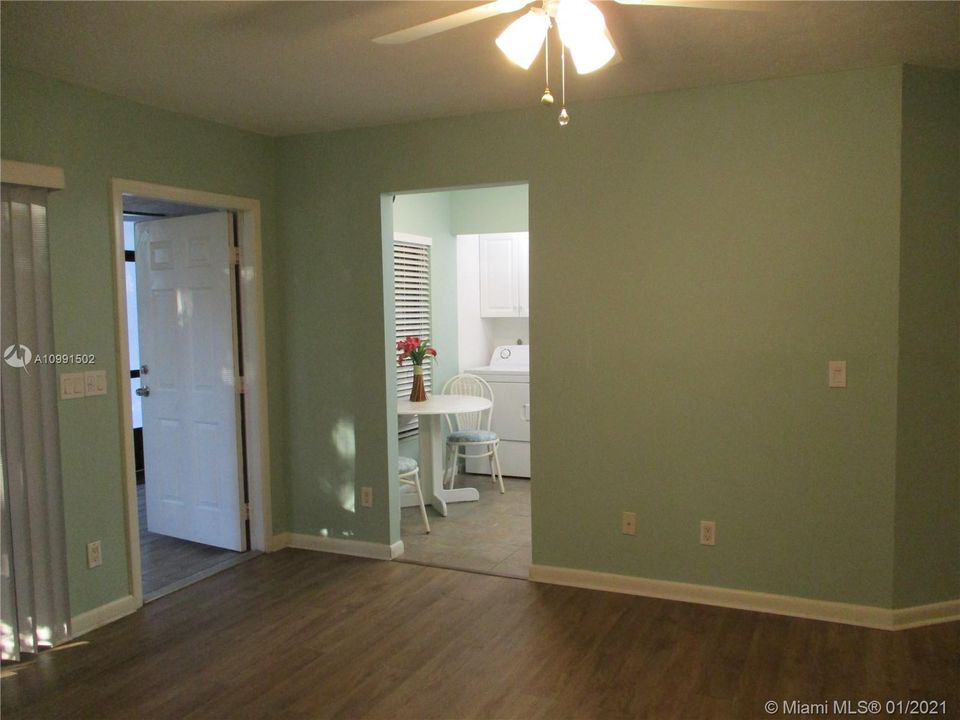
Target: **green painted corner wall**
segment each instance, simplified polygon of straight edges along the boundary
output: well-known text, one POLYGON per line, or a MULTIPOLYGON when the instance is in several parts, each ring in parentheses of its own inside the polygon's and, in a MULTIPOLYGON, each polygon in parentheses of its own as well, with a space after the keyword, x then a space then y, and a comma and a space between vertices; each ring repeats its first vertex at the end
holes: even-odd
POLYGON ((903 81, 902 188, 898 389, 897 475, 895 536, 895 607, 906 607, 960 597, 960 293, 958 274, 960 260, 960 73, 906 66, 903 81))
MULTIPOLYGON (((261 200, 268 357, 273 456, 272 461, 274 526, 282 531, 287 517, 282 467, 283 406, 278 383, 283 358, 279 316, 282 308, 274 192, 276 156, 272 139, 122 100, 4 65, 0 93, 3 159, 61 166, 65 171, 66 189, 51 194, 48 213, 56 353, 95 353, 97 368, 106 370, 111 382, 129 369, 117 369, 112 246, 111 179, 117 177, 255 198, 261 200)), ((107 396, 60 402, 59 407, 71 611, 76 615, 129 594, 123 492, 120 401, 112 384, 107 396), (96 538, 102 540, 103 566, 91 570, 86 567, 85 545, 96 538)))
MULTIPOLYGON (((891 67, 599 101, 572 107, 573 123, 561 131, 552 115, 536 109, 280 139, 279 190, 284 200, 284 274, 290 307, 328 308, 322 318, 285 314, 286 367, 288 427, 316 424, 319 437, 346 412, 352 416, 357 448, 354 473, 386 497, 389 462, 384 374, 380 193, 529 181, 531 333, 536 339, 533 363, 533 558, 539 563, 889 607, 893 592, 898 325, 901 68, 891 67), (354 350, 350 367, 307 367, 294 362, 329 336, 350 336, 354 350), (829 359, 847 359, 852 381, 845 392, 826 388, 829 359), (705 549, 696 542, 701 518, 718 522, 718 546, 705 549), (637 511, 640 531, 635 538, 619 533, 622 510, 637 511)), ((342 514, 316 484, 317 470, 331 463, 329 447, 287 438, 291 531, 336 533, 388 542, 389 508, 342 514)))

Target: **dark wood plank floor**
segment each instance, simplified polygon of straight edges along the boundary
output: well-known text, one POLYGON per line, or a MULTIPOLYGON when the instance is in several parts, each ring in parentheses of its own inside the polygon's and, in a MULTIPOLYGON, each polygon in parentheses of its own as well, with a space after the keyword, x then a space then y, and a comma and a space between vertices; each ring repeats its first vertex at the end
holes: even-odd
POLYGON ((145 485, 137 485, 141 562, 141 571, 144 595, 148 597, 172 585, 219 566, 235 562, 241 553, 224 549, 149 532, 147 528, 145 493, 145 485))
POLYGON ((2 713, 5 720, 24 718, 311 718, 763 718, 766 700, 891 699, 943 699, 954 716, 960 708, 960 623, 893 633, 784 617, 546 585, 493 576, 293 550, 259 557, 156 601, 135 614, 85 636, 88 645, 46 653, 2 682, 2 713))

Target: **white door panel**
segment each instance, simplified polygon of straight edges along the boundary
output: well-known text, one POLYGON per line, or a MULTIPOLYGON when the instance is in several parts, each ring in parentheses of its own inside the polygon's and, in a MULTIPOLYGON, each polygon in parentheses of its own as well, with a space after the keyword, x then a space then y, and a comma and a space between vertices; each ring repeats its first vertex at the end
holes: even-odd
POLYGON ((246 550, 246 540, 241 511, 242 487, 240 476, 238 418, 234 279, 232 260, 232 224, 228 212, 136 223, 137 279, 141 362, 149 369, 141 378, 141 387, 149 387, 150 394, 142 399, 147 521, 149 531, 234 550, 246 550))

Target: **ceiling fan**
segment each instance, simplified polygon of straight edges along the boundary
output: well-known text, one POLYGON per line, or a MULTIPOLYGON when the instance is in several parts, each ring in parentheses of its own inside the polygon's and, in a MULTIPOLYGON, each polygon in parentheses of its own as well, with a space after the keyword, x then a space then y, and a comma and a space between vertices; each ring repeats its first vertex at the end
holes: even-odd
MULTIPOLYGON (((601 12, 590 0, 525 0, 495 0, 418 25, 375 38, 374 42, 381 44, 401 44, 414 41, 499 15, 515 12, 531 4, 535 4, 528 12, 511 23, 495 41, 510 61, 527 70, 546 45, 546 88, 540 102, 545 105, 552 105, 554 101, 549 85, 549 43, 547 39, 550 27, 557 26, 561 47, 561 112, 558 120, 562 127, 569 123, 569 115, 565 107, 565 58, 568 50, 579 74, 586 74, 599 69, 619 55, 601 12)), ((750 3, 718 0, 614 0, 621 5, 647 5, 722 10, 750 10, 750 3)))

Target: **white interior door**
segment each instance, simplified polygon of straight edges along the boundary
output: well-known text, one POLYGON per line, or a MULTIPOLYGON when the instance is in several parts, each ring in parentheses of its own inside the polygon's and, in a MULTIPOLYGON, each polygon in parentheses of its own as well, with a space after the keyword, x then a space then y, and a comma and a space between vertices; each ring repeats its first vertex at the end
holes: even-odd
POLYGON ((240 477, 234 277, 232 223, 228 212, 216 213, 143 222, 136 224, 136 259, 141 363, 148 369, 140 375, 142 399, 147 521, 148 531, 242 552, 247 546, 241 510, 243 489, 240 477))

